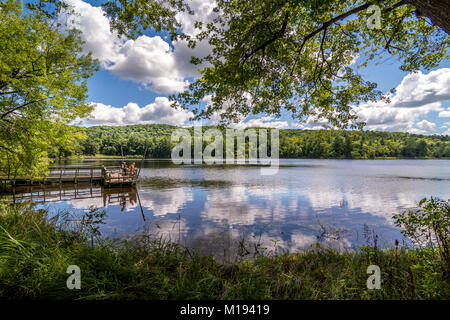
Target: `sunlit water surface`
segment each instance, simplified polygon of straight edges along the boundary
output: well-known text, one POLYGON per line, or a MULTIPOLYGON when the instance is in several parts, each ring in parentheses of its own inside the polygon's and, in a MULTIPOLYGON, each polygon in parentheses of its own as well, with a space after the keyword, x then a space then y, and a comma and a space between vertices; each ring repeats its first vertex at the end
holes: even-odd
MULTIPOLYGON (((259 167, 243 166, 174 165, 169 161, 145 161, 137 191, 127 188, 102 191, 100 187, 82 190, 86 195, 77 200, 70 190, 41 205, 49 208, 52 214, 69 210, 80 215, 89 207, 105 208, 107 212, 106 223, 100 229, 103 235, 111 238, 120 237, 129 237, 146 232, 158 235, 199 251, 225 257, 238 247, 254 253, 255 243, 261 245, 257 248, 296 251, 304 249, 317 242, 342 247, 363 246, 373 233, 377 233, 380 246, 391 246, 396 239, 402 241, 403 237, 393 222, 392 215, 415 206, 421 198, 432 196, 448 199, 450 195, 450 160, 282 160, 277 175, 263 176, 259 167)), ((117 165, 118 161, 106 160, 64 161, 68 165, 117 165)))

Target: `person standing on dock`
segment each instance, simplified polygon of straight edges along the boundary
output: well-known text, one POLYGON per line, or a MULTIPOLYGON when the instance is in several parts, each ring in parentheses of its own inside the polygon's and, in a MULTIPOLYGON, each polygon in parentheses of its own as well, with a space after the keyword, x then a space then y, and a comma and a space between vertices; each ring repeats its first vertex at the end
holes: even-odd
POLYGON ((135 163, 134 162, 130 165, 129 169, 131 174, 133 174, 135 170, 135 163))

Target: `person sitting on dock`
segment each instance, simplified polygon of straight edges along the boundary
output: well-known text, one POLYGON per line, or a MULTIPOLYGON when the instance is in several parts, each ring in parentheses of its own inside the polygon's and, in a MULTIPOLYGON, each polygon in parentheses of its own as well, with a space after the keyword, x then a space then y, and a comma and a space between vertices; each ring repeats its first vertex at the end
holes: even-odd
POLYGON ((135 163, 134 162, 130 165, 129 170, 132 175, 135 171, 135 163))
POLYGON ((106 177, 107 171, 106 167, 103 165, 101 167, 102 177, 106 177))
POLYGON ((123 175, 126 176, 127 174, 128 167, 127 166, 125 162, 126 161, 122 161, 122 165, 121 167, 123 175))

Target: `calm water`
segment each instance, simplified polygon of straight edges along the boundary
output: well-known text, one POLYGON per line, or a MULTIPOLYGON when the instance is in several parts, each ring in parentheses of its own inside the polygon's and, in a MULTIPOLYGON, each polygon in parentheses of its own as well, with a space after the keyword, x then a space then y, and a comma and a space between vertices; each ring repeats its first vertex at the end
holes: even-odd
MULTIPOLYGON (((280 248, 292 251, 299 250, 319 241, 329 243, 335 241, 331 230, 341 230, 338 245, 348 247, 366 243, 367 231, 372 230, 379 235, 379 245, 391 245, 395 239, 402 240, 402 235, 392 222, 392 215, 415 205, 423 197, 435 196, 446 199, 450 198, 450 160, 282 160, 278 174, 271 176, 261 176, 259 168, 247 166, 203 166, 195 165, 175 166, 169 161, 146 161, 141 173, 142 179, 137 188, 137 192, 132 189, 115 190, 104 192, 99 188, 78 190, 76 200, 74 191, 67 190, 61 195, 54 191, 55 201, 42 204, 54 212, 70 209, 82 214, 89 206, 106 207, 108 216, 100 231, 107 237, 128 237, 144 232, 151 232, 204 252, 227 255, 226 250, 237 247, 239 241, 249 247, 256 242, 269 249, 280 248)), ((82 161, 86 166, 101 163, 117 165, 117 161, 82 161)), ((80 164, 72 161, 65 164, 80 164)))

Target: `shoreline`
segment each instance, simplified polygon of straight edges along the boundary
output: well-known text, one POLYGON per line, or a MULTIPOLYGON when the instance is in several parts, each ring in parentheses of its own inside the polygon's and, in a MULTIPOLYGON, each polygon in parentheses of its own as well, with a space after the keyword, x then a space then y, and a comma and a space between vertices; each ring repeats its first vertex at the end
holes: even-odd
MULTIPOLYGON (((417 157, 413 158, 389 157, 380 157, 376 158, 279 158, 279 160, 450 160, 449 156, 440 158, 430 157, 421 158, 417 157)), ((98 155, 94 156, 71 157, 65 158, 53 158, 52 161, 72 161, 95 160, 120 160, 124 159, 129 160, 142 160, 142 155, 133 155, 123 156, 98 155)), ((171 161, 171 158, 144 158, 145 161, 151 160, 158 161, 171 161)))
POLYGON ((264 300, 268 299, 299 300, 347 300, 450 299, 450 285, 443 272, 445 265, 434 248, 416 249, 398 246, 388 249, 380 249, 375 242, 358 248, 339 251, 319 246, 300 252, 273 254, 262 253, 253 260, 243 258, 232 262, 220 263, 211 256, 198 254, 178 245, 148 234, 118 243, 98 239, 95 246, 92 239, 98 236, 91 227, 101 222, 101 212, 91 212, 94 218, 90 224, 81 224, 78 229, 66 230, 54 221, 50 221, 45 210, 34 210, 22 207, 7 207, 0 204, 0 246, 3 251, 0 268, 0 299, 15 300, 29 299, 72 300, 76 299, 113 300, 121 299, 134 300, 186 300, 216 300, 229 299, 264 300), (78 265, 82 274, 81 290, 66 290, 67 265, 78 265), (381 271, 381 286, 378 291, 367 287, 368 267, 377 265, 381 271))

